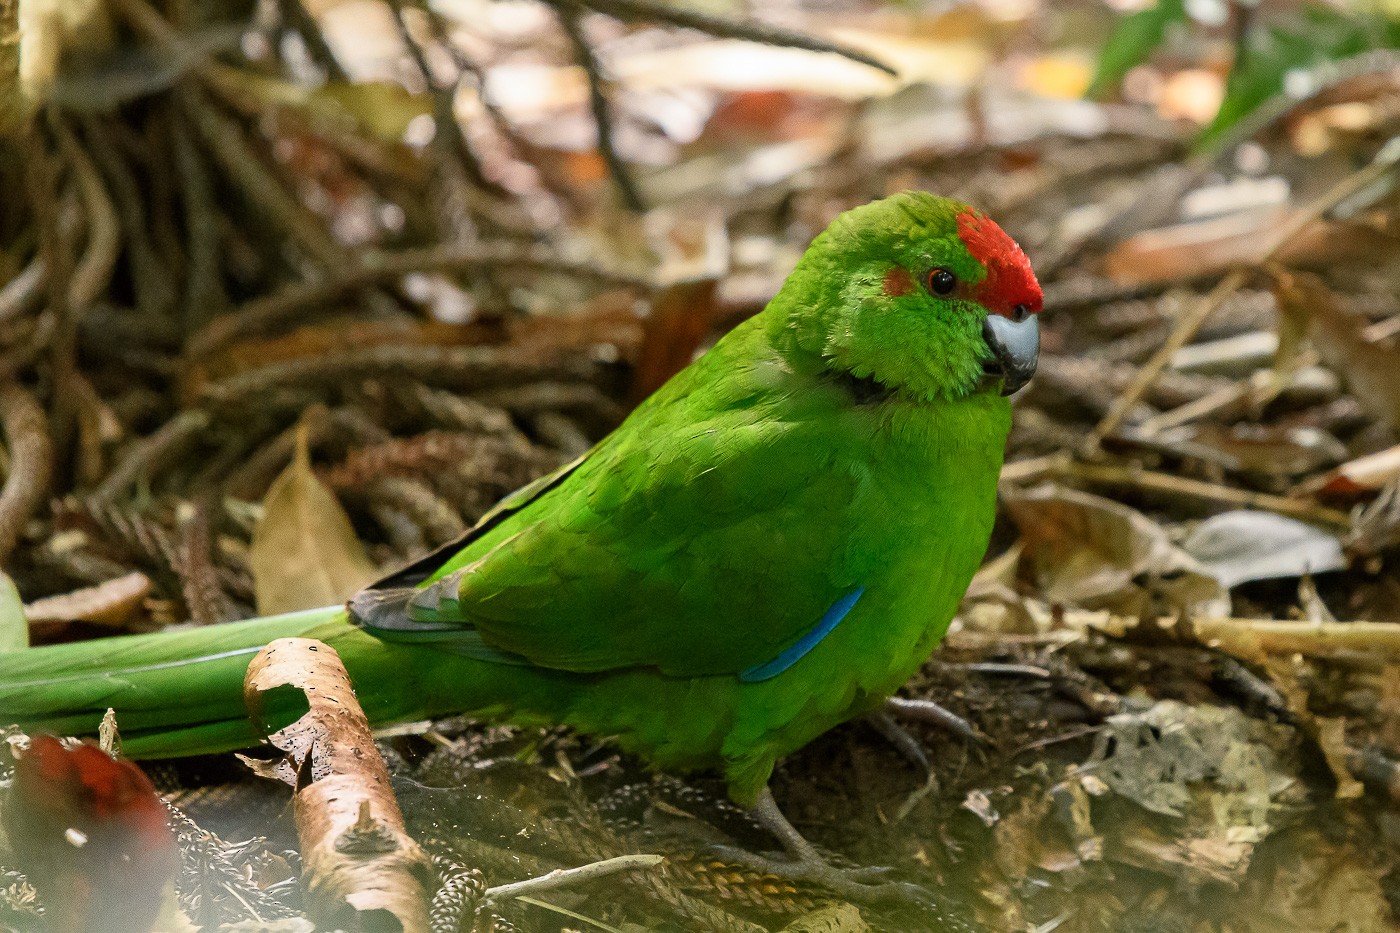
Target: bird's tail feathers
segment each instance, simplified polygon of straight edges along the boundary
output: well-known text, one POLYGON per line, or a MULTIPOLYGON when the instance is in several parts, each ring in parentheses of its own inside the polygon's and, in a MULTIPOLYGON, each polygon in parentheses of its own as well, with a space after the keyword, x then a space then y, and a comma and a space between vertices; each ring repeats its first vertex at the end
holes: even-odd
POLYGON ((267 642, 284 637, 312 637, 327 641, 343 653, 354 649, 357 632, 346 623, 344 607, 334 606, 259 619, 169 632, 114 637, 0 653, 0 728, 14 723, 29 731, 74 735, 94 735, 106 709, 115 708, 125 752, 133 757, 159 757, 228 750, 253 745, 258 739, 247 719, 242 700, 242 684, 249 661, 267 642))

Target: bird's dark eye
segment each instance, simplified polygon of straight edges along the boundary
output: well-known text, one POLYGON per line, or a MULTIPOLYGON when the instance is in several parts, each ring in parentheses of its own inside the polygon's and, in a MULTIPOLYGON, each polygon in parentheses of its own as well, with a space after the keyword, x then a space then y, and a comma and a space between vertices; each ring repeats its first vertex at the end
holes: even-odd
POLYGON ((928 280, 928 287, 931 292, 940 295, 946 295, 952 292, 957 284, 957 278, 952 272, 944 268, 936 268, 929 273, 928 280))
POLYGON ((1024 322, 1030 314, 1029 307, 1025 304, 1017 304, 1012 309, 1011 319, 1017 323, 1024 322))

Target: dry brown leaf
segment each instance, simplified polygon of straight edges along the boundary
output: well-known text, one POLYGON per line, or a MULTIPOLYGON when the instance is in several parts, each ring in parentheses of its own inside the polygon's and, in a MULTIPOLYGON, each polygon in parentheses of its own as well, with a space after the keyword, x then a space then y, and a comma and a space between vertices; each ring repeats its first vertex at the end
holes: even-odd
MULTIPOLYGON (((1257 264, 1272 247, 1272 233, 1290 227, 1300 210, 1283 206, 1236 213, 1217 218, 1146 231, 1126 239, 1116 245, 1104 259, 1104 273, 1123 284, 1182 280, 1223 273, 1237 266, 1257 264)), ((1285 245, 1275 258, 1283 264, 1318 267, 1345 256, 1386 254, 1385 239, 1377 232, 1355 224, 1316 221, 1285 245)))
POLYGON ((1165 530, 1139 511, 1099 496, 1048 484, 1029 490, 1004 489, 1002 495, 1007 509, 1021 533, 1024 546, 1022 565, 1030 571, 1042 595, 1048 602, 1091 609, 1108 609, 1126 615, 1157 615, 1153 602, 1164 601, 1169 609, 1207 616, 1227 615, 1230 607, 1229 593, 1198 562, 1171 542, 1165 530))
POLYGON ((1284 128, 1295 151, 1305 157, 1316 157, 1335 150, 1352 152, 1366 139, 1376 133, 1385 133, 1384 127, 1394 120, 1397 104, 1397 84, 1395 75, 1387 69, 1379 73, 1368 73, 1342 82, 1323 95, 1320 107, 1302 107, 1285 122, 1284 128))
POLYGON ((1146 825, 1140 825, 1121 835, 1111 853, 1113 860, 1155 871, 1169 869, 1190 883, 1198 884, 1207 882, 1234 885, 1247 873, 1254 846, 1248 842, 1215 837, 1178 839, 1168 838, 1146 825))
POLYGON ((633 401, 640 402, 692 361, 696 350, 709 332, 716 313, 717 281, 710 279, 678 283, 661 292, 647 321, 642 350, 635 369, 630 394, 633 401))
POLYGON ((122 627, 142 605, 152 588, 152 581, 144 573, 134 572, 124 576, 65 594, 37 600, 25 607, 25 616, 31 626, 51 626, 57 624, 78 621, 110 627, 122 627))
POLYGON ((1334 292, 1319 279, 1309 274, 1279 271, 1275 276, 1275 293, 1280 314, 1287 326, 1303 329, 1326 365, 1335 371, 1367 411, 1393 428, 1400 428, 1400 367, 1396 366, 1397 353, 1394 347, 1366 340, 1362 333, 1368 322, 1343 310, 1339 305, 1334 292))
POLYGON ((1323 477, 1318 492, 1329 496, 1350 497, 1380 490, 1400 475, 1400 444, 1388 449, 1352 460, 1338 467, 1323 477))
POLYGON ((1334 535, 1308 524, 1267 511, 1241 509, 1220 514, 1202 521, 1181 543, 1181 547, 1200 562, 1212 576, 1229 588, 1250 581, 1299 577, 1343 569, 1347 563, 1340 540, 1334 535))
MULTIPOLYGON (((992 811, 993 820, 983 819, 984 825, 994 828, 992 852, 993 861, 1006 877, 1017 878, 1027 877, 1042 858, 1042 848, 1048 841, 1040 828, 1053 809, 1055 802, 1047 795, 1026 795, 1022 796, 1005 796, 998 802, 1005 812, 992 811)), ((990 804, 987 794, 981 796, 990 804)))
POLYGON ((341 505, 311 470, 304 427, 299 433, 295 458, 271 486, 263 502, 264 513, 254 528, 249 553, 258 611, 262 616, 341 603, 374 578, 376 572, 341 505))
POLYGON ((356 699, 346 669, 332 647, 313 639, 289 638, 272 641, 250 662, 243 693, 250 716, 265 732, 268 694, 288 686, 303 692, 310 710, 294 723, 267 736, 272 745, 285 753, 283 776, 291 776, 296 790, 293 804, 303 860, 303 875, 309 910, 321 928, 355 930, 388 929, 389 914, 405 933, 425 933, 428 928, 428 883, 432 869, 427 855, 407 833, 384 761, 376 749, 368 721, 356 699))
POLYGON ((1152 440, 1156 443, 1229 470, 1270 478, 1302 476, 1339 463, 1347 457, 1346 448, 1330 433, 1311 427, 1244 424, 1228 426, 1204 423, 1162 431, 1152 440))

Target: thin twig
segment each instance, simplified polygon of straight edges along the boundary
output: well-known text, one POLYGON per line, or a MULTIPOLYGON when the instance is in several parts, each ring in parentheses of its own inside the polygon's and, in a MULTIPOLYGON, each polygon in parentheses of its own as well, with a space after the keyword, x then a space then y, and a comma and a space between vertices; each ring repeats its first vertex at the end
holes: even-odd
MULTIPOLYGON (((461 43, 452 40, 443 16, 431 3, 420 0, 420 6, 426 17, 435 42, 448 53, 459 72, 457 84, 461 84, 464 76, 470 76, 476 87, 478 101, 484 112, 490 117, 497 132, 518 152, 529 151, 529 144, 512 123, 506 113, 487 91, 487 81, 485 69, 462 49, 461 43)), ((567 199, 572 193, 567 185, 561 185, 543 165, 535 165, 542 186, 557 198, 567 199)))
POLYGON ((395 476, 382 476, 366 485, 362 493, 373 505, 386 506, 402 513, 414 524, 429 545, 435 546, 457 538, 467 527, 457 509, 433 489, 426 480, 417 477, 395 476))
MULTIPOLYGON (((1350 58, 1320 63, 1316 67, 1291 69, 1289 87, 1261 104, 1211 141, 1208 148, 1200 148, 1178 165, 1164 166, 1158 178, 1149 180, 1138 197, 1127 204, 1088 238, 1077 244, 1073 254, 1078 255, 1084 248, 1123 240, 1136 233, 1162 223, 1175 207, 1180 195, 1193 188, 1241 145, 1273 127, 1298 109, 1347 81, 1400 68, 1400 53, 1390 49, 1373 49, 1350 58), (1294 93, 1295 78, 1306 78, 1309 84, 1302 93, 1294 93)), ((1057 265, 1062 267, 1071 255, 1062 255, 1057 265)))
POLYGON ((1044 679, 1052 677, 1052 672, 1044 667, 1036 665, 1017 663, 991 662, 968 662, 942 665, 946 668, 987 675, 998 675, 1012 677, 1023 677, 1044 679))
POLYGON ((0 289, 0 322, 19 317, 35 309, 41 300, 46 283, 46 268, 42 257, 35 257, 23 270, 0 289))
POLYGON ((193 357, 204 356, 237 339, 271 329, 308 308, 327 305, 359 289, 388 282, 416 272, 457 273, 503 266, 545 270, 610 285, 644 285, 643 276, 604 269, 593 264, 568 260, 552 249, 531 244, 505 243, 454 243, 397 252, 365 253, 360 261, 335 271, 323 281, 291 284, 246 304, 234 313, 217 319, 191 337, 186 351, 193 357))
MULTIPOLYGON (((218 110, 197 87, 191 86, 180 96, 183 107, 201 141, 248 202, 275 225, 279 227, 311 257, 323 265, 333 268, 344 263, 344 252, 316 217, 305 209, 247 143, 246 134, 236 122, 218 110)), ((163 47, 180 51, 186 43, 177 30, 146 0, 112 0, 113 7, 140 32, 163 47)), ((202 66, 195 71, 212 86, 219 85, 210 68, 202 66)))
POLYGON ((305 45, 308 56, 325 71, 327 80, 331 82, 350 82, 350 76, 339 62, 316 21, 308 12, 300 0, 278 0, 278 14, 284 26, 297 34, 305 45))
POLYGON ((644 208, 642 198, 630 173, 615 144, 615 130, 610 103, 603 89, 602 68, 596 54, 584 34, 579 7, 573 0, 557 0, 554 6, 560 25, 574 47, 575 57, 587 76, 590 106, 597 132, 597 147, 627 207, 631 210, 641 212, 644 208))
POLYGON ((1311 502, 1237 488, 1154 471, 1110 464, 1072 462, 1064 465, 1059 471, 1060 475, 1096 484, 1131 488, 1162 494, 1199 500, 1233 507, 1263 509, 1311 523, 1326 525, 1342 529, 1350 527, 1350 518, 1347 513, 1311 502))
POLYGON ((0 422, 9 456, 9 470, 0 494, 0 561, 4 560, 13 550, 29 519, 42 503, 49 484, 52 465, 52 452, 43 410, 25 390, 16 384, 0 385, 0 422))
POLYGON ((32 365, 49 347, 58 328, 59 315, 51 309, 30 318, 29 324, 0 355, 0 382, 14 379, 19 372, 32 365))
POLYGON ((175 298, 172 282, 180 277, 170 266, 173 256, 161 257, 150 237, 142 191, 107 124, 92 115, 81 119, 88 152, 92 153, 105 179, 111 201, 123 231, 127 265, 137 306, 150 315, 163 315, 174 307, 175 298))
POLYGON ((144 474, 150 474, 174 454, 184 451, 211 424, 209 413, 193 408, 177 414, 156 431, 131 445, 91 496, 94 500, 104 503, 112 502, 144 474))
POLYGON ((218 110, 206 96, 191 87, 184 100, 191 121, 203 144, 248 202, 276 227, 281 229, 312 258, 326 267, 337 268, 346 263, 344 250, 329 235, 320 221, 300 203, 248 144, 245 131, 232 119, 218 110))
POLYGON ((625 871, 654 867, 666 861, 663 856, 648 854, 619 856, 571 869, 559 869, 535 878, 488 888, 483 899, 488 902, 535 895, 625 871))
POLYGON ((191 621, 198 625, 209 625, 228 620, 231 616, 228 602, 224 595, 213 560, 213 534, 210 496, 200 496, 188 505, 188 514, 180 515, 179 534, 180 563, 174 568, 180 577, 181 591, 191 621))
POLYGON ((1243 285, 1247 277, 1245 272, 1236 270, 1223 279, 1194 305, 1188 313, 1179 320, 1167 340, 1140 370, 1129 388, 1116 398, 1110 409, 1088 437, 1084 452, 1087 457, 1098 451, 1104 438, 1113 432, 1156 380, 1170 362, 1174 354, 1189 342, 1210 315, 1229 297, 1243 285))
POLYGON ((573 354, 561 352, 546 360, 526 359, 517 346, 510 352, 491 346, 382 345, 353 350, 332 358, 306 358, 274 363, 206 384, 200 390, 201 399, 230 411, 276 388, 321 388, 343 384, 347 378, 364 379, 406 376, 437 385, 451 385, 459 391, 473 392, 492 386, 563 373, 585 379, 594 364, 573 354))
POLYGON ((573 0, 582 6, 626 22, 644 21, 666 23, 679 27, 695 29, 717 37, 735 38, 763 44, 834 54, 876 69, 895 77, 900 76, 896 69, 874 57, 847 46, 763 23, 739 21, 648 0, 573 0))
POLYGON ((433 115, 436 129, 432 145, 456 162, 471 183, 482 188, 490 188, 502 193, 500 188, 487 180, 455 114, 456 84, 443 84, 437 80, 422 48, 410 29, 401 0, 388 0, 400 38, 433 101, 433 115))
POLYGON ((106 289, 111 279, 121 244, 119 222, 115 209, 96 169, 64 120, 55 112, 50 122, 64 158, 72 167, 83 204, 88 233, 87 242, 81 257, 72 268, 71 276, 67 280, 56 274, 50 280, 50 297, 57 319, 49 350, 55 391, 51 399, 50 424, 57 462, 66 462, 78 413, 78 391, 75 387, 77 372, 77 335, 81 319, 106 289))
POLYGON ((1071 462, 1071 455, 1063 450, 1054 453, 1012 462, 1005 464, 1000 475, 1000 483, 1030 483, 1060 472, 1071 462))
POLYGON ((1248 384, 1232 383, 1208 394, 1145 420, 1137 427, 1142 437, 1152 437, 1167 429, 1189 423, 1237 404, 1249 396, 1251 389, 1248 384))
POLYGON ((537 907, 580 922, 590 927, 601 930, 605 933, 626 933, 619 928, 573 910, 532 897, 526 896, 517 899, 522 903, 537 907))
POLYGON ((221 255, 217 200, 209 170, 196 145, 188 116, 178 111, 173 115, 172 128, 173 160, 180 190, 186 237, 186 280, 182 297, 181 324, 188 334, 208 322, 227 306, 228 302, 221 278, 221 255))
POLYGON ((1189 629, 1193 636, 1204 644, 1218 644, 1227 649, 1244 646, 1252 652, 1261 651, 1280 655, 1332 656, 1342 652, 1379 660, 1384 657, 1400 657, 1400 624, 1368 621, 1324 622, 1222 618, 1190 619, 1189 629))
MULTIPOLYGON (((1243 285, 1246 279, 1246 270, 1237 269, 1221 281, 1179 321, 1169 338, 1144 366, 1132 385, 1117 400, 1088 438, 1084 453, 1089 456, 1097 452, 1103 439, 1113 432, 1169 363, 1173 354, 1191 340, 1205 321, 1226 299, 1243 285)), ((1275 258, 1281 250, 1335 206, 1393 170, 1400 159, 1400 145, 1388 145, 1364 168, 1346 177, 1302 210, 1294 214, 1274 238, 1267 249, 1251 264, 1255 267, 1265 266, 1275 258)))
POLYGON ((110 280, 118 256, 121 240, 118 215, 95 167, 67 125, 60 119, 53 122, 55 135, 64 157, 72 166, 84 206, 88 229, 87 243, 83 255, 76 265, 68 284, 69 303, 74 313, 80 313, 98 299, 110 280))
MULTIPOLYGON (((21 336, 0 361, 0 379, 13 379, 20 370, 32 364, 62 336, 72 349, 75 332, 71 325, 69 285, 73 276, 75 247, 60 194, 63 160, 54 155, 47 133, 27 133, 24 142, 25 192, 36 231, 39 257, 45 267, 44 296, 48 305, 36 316, 30 317, 34 327, 26 340, 21 336)), ((71 369, 64 373, 61 362, 55 369, 54 379, 66 385, 71 369)))

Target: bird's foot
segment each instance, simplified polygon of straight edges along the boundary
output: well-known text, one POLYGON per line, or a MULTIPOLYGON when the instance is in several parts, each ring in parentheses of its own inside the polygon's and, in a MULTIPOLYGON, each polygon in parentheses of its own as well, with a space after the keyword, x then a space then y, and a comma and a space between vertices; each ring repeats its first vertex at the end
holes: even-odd
POLYGON ((715 847, 712 851, 723 860, 771 875, 823 888, 854 903, 924 903, 931 897, 927 890, 915 884, 888 880, 892 869, 881 867, 863 867, 849 868, 833 866, 783 815, 769 789, 765 787, 751 812, 758 822, 781 842, 788 854, 788 858, 774 858, 727 846, 715 847))
POLYGON ((884 867, 837 867, 822 859, 810 860, 771 857, 728 846, 716 846, 708 850, 717 858, 724 862, 810 886, 821 888, 853 903, 881 904, 896 903, 923 903, 932 899, 929 891, 913 883, 888 880, 892 870, 884 867))
POLYGON ((982 744, 990 744, 990 739, 967 720, 932 701, 895 697, 891 697, 885 703, 882 712, 889 716, 913 719, 940 727, 971 742, 982 744))
POLYGON ((921 800, 937 792, 939 786, 937 776, 923 747, 917 739, 887 713, 880 712, 869 715, 868 719, 871 724, 894 748, 924 775, 924 783, 908 795, 895 814, 893 821, 897 823, 903 820, 921 800))

